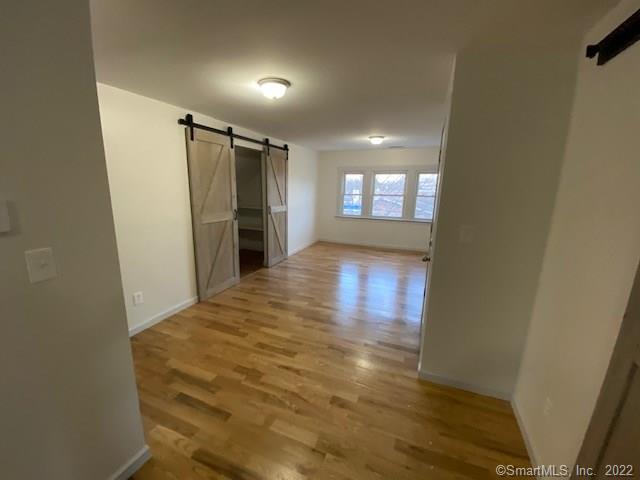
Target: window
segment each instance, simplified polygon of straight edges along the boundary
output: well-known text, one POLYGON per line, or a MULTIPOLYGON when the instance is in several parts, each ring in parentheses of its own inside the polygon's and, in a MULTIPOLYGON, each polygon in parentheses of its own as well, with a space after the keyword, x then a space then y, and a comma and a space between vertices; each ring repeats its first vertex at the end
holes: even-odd
POLYGON ((356 173, 346 173, 344 177, 342 205, 342 214, 350 216, 361 216, 362 214, 363 197, 364 175, 356 173))
POLYGON ((422 164, 417 166, 389 167, 349 167, 339 170, 339 176, 336 209, 336 216, 350 218, 398 221, 425 222, 432 222, 438 176, 434 167, 426 167, 422 164))
POLYGON ((379 217, 386 217, 399 218, 403 217, 404 199, 405 192, 406 174, 402 173, 376 173, 374 177, 374 184, 372 208, 372 216, 379 217))
POLYGON ((418 177, 414 218, 418 219, 431 220, 433 219, 433 215, 437 182, 437 174, 433 173, 419 173, 418 177))

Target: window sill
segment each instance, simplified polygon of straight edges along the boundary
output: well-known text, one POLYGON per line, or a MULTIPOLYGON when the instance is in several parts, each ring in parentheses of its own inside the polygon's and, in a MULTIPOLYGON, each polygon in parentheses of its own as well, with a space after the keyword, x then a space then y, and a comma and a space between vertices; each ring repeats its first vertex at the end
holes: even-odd
POLYGON ((382 217, 367 216, 335 215, 335 218, 357 220, 367 220, 380 221, 403 222, 415 223, 426 224, 431 224, 433 220, 412 219, 404 218, 382 217))

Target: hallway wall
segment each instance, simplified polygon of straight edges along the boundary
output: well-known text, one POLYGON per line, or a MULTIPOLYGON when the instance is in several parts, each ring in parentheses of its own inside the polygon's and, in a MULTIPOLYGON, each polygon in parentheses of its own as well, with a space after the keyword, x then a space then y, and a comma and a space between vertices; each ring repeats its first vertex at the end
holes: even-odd
POLYGON ((123 301, 115 234, 100 127, 92 53, 88 2, 80 0, 59 1, 26 0, 2 3, 0 19, 0 45, 3 71, 0 77, 0 124, 0 197, 9 201, 12 229, 0 235, 0 421, 3 437, 0 441, 0 476, 5 479, 100 480, 112 478, 125 466, 148 455, 143 435, 123 301), (58 276, 39 283, 29 283, 24 251, 51 246, 58 276))
POLYGON ((510 398, 515 385, 543 257, 564 150, 575 83, 578 38, 552 45, 475 45, 457 55, 438 223, 437 242, 431 263, 429 301, 425 323, 420 369, 423 377, 504 398, 510 398))
MULTIPOLYGON (((520 415, 536 461, 541 464, 572 464, 575 460, 596 402, 619 330, 640 256, 640 137, 637 132, 640 121, 640 44, 636 44, 605 65, 597 67, 595 59, 586 59, 582 48, 576 57, 579 67, 577 90, 571 117, 571 125, 561 178, 521 368, 513 402, 520 415)), ((640 0, 626 0, 594 27, 584 40, 583 45, 596 43, 640 7, 640 0)))

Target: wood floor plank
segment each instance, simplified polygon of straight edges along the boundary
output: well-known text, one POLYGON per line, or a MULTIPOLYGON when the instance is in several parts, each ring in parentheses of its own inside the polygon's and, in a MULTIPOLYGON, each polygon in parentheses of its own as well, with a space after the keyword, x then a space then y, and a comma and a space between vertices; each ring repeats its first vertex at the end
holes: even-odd
POLYGON ((136 480, 269 479, 351 479, 424 479, 494 478, 496 464, 530 465, 526 450, 509 403, 420 380, 416 374, 425 268, 419 254, 318 243, 271 269, 262 269, 243 278, 237 285, 136 335, 131 341, 145 432, 154 457, 132 478, 136 480))

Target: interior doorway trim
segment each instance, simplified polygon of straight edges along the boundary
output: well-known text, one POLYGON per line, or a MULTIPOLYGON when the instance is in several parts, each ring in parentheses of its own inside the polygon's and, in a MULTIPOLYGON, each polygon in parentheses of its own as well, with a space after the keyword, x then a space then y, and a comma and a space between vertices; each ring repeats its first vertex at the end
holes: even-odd
POLYGON ((256 139, 242 135, 233 132, 233 128, 229 126, 226 130, 222 129, 219 129, 194 122, 192 114, 186 114, 184 119, 182 118, 178 119, 178 124, 183 125, 190 129, 190 137, 192 141, 194 138, 193 129, 199 129, 223 135, 229 136, 231 140, 231 148, 235 147, 232 140, 237 139, 261 145, 267 147, 267 149, 274 148, 285 151, 289 150, 287 143, 282 146, 270 143, 269 139, 267 138, 263 140, 256 139))

